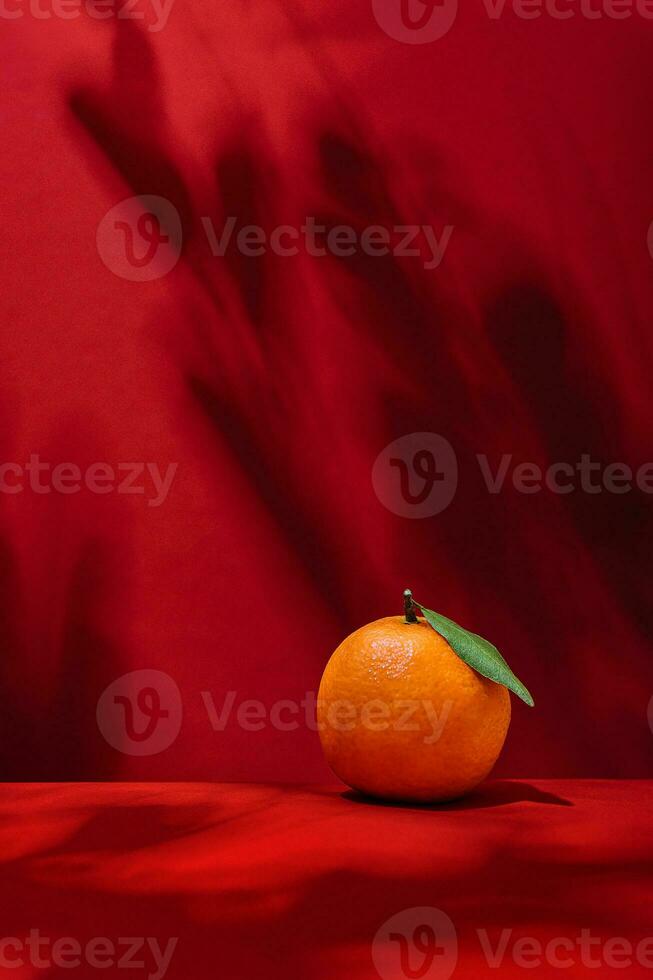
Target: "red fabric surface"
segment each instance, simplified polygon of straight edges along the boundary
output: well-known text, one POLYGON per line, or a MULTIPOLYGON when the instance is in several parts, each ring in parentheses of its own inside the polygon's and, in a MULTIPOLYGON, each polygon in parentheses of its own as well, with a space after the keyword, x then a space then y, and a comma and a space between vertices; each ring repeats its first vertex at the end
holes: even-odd
POLYGON ((170 494, 158 508, 139 495, 25 492, 0 497, 3 548, 0 766, 5 778, 273 779, 307 781, 327 778, 317 739, 309 727, 253 733, 232 722, 217 735, 207 721, 201 692, 273 703, 315 692, 325 660, 345 634, 366 622, 399 610, 402 588, 494 641, 537 697, 536 713, 517 708, 499 774, 641 776, 649 772, 651 735, 645 712, 653 689, 651 657, 650 494, 486 492, 474 455, 512 453, 515 462, 625 461, 636 468, 650 457, 652 265, 645 238, 653 210, 649 114, 653 25, 644 19, 489 20, 480 4, 463 5, 453 30, 435 44, 407 45, 385 35, 367 3, 177 0, 165 29, 152 34, 147 21, 38 18, 3 20, 2 273, 2 460, 24 465, 33 452, 49 463, 178 463, 170 494), (212 257, 200 219, 209 215, 218 228, 229 215, 267 228, 317 219, 360 227, 418 222, 455 229, 442 266, 429 272, 414 258, 212 257), (457 495, 444 513, 421 521, 403 518, 385 508, 372 489, 372 464, 390 441, 413 432, 439 432, 455 447, 460 473, 457 495), (183 723, 174 744, 152 756, 121 754, 104 740, 95 721, 98 698, 114 679, 139 668, 164 671, 182 691, 183 723), (169 274, 152 282, 127 282, 104 264, 96 246, 97 229, 110 208, 133 195, 158 195, 176 207, 183 230, 183 256, 169 274))
MULTIPOLYGON (((165 951, 171 938, 178 938, 165 977, 238 980, 259 976, 286 978, 382 978, 373 958, 397 950, 398 942, 375 938, 386 921, 411 908, 437 908, 452 921, 458 961, 450 960, 452 933, 439 933, 435 973, 418 973, 424 961, 413 947, 409 963, 417 976, 443 980, 442 964, 454 965, 453 979, 529 975, 513 954, 517 941, 533 938, 545 947, 555 938, 574 943, 572 964, 563 969, 544 962, 529 971, 537 977, 619 975, 617 968, 605 965, 607 942, 621 937, 637 948, 653 931, 649 910, 652 880, 651 783, 632 781, 494 781, 462 803, 423 809, 373 804, 333 788, 199 784, 112 784, 3 786, 0 793, 1 895, 2 936, 25 939, 33 929, 51 944, 40 951, 47 958, 57 938, 72 937, 84 947, 92 938, 153 937, 165 951), (485 930, 491 949, 497 949, 503 930, 511 930, 499 970, 487 965, 477 930, 485 930), (578 942, 584 931, 592 942, 584 964, 578 942)), ((649 975, 651 969, 636 961, 620 974, 635 977, 649 975)), ((110 966, 103 975, 146 976, 145 968, 126 973, 110 966)), ((26 967, 12 973, 21 980, 45 973, 26 967)), ((72 972, 79 977, 98 976, 86 963, 72 972)), ((390 961, 391 980, 410 976, 390 961)), ((408 939, 419 921, 409 917, 408 939)), ((1 948, 8 958, 21 952, 1 948)))

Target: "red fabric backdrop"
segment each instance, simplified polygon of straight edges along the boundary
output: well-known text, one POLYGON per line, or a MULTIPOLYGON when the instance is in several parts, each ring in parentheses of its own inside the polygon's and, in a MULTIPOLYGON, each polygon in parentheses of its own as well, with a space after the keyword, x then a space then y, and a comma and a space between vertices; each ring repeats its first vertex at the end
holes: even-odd
POLYGON ((462 802, 435 807, 378 806, 332 788, 258 785, 125 783, 0 786, 0 906, 5 936, 17 938, 0 948, 4 975, 30 980, 36 977, 148 977, 152 980, 243 980, 248 977, 374 980, 476 980, 488 978, 650 978, 653 944, 650 937, 651 781, 545 781, 532 784, 500 779, 462 802), (55 944, 70 936, 78 945, 78 967, 69 954, 59 967, 31 969, 28 939, 33 929, 46 942, 37 952, 46 963, 57 963, 55 944), (109 947, 101 974, 87 951, 100 931, 109 947), (138 958, 116 965, 127 953, 125 936, 145 936, 138 958), (436 944, 419 944, 420 931, 434 913, 436 944), (410 955, 407 970, 397 936, 403 936, 410 955))
POLYGON ((636 468, 650 459, 653 266, 646 241, 653 210, 649 108, 653 94, 653 21, 488 17, 480 4, 464 6, 449 34, 432 44, 403 44, 383 33, 368 3, 177 1, 163 30, 151 32, 149 20, 22 17, 3 23, 2 428, 1 460, 23 466, 34 453, 49 464, 178 463, 170 492, 158 507, 143 493, 0 493, 3 548, 0 758, 3 778, 122 778, 324 779, 317 734, 304 722, 289 732, 270 722, 252 732, 231 717, 215 732, 205 709, 209 693, 218 712, 224 700, 299 701, 316 688, 326 659, 344 634, 372 619, 399 611, 402 588, 495 641, 536 696, 535 712, 517 703, 499 774, 645 776, 652 744, 646 709, 653 690, 649 494, 518 492, 487 493, 475 456, 486 453, 494 470, 504 452, 518 462, 622 461, 636 468), (454 229, 441 266, 428 270, 420 258, 395 256, 211 255, 202 217, 219 229, 228 216, 267 229, 315 220, 357 228, 417 224, 454 229), (450 441, 459 462, 458 491, 444 512, 417 521, 394 513, 375 494, 371 475, 375 459, 391 441, 414 432, 436 432, 450 441), (143 756, 117 751, 102 735, 96 719, 97 700, 113 680, 139 669, 162 671, 179 687, 183 713, 179 734, 166 749, 143 756), (153 281, 128 281, 103 261, 97 228, 111 207, 135 195, 157 195, 174 205, 184 234, 180 262, 153 281))

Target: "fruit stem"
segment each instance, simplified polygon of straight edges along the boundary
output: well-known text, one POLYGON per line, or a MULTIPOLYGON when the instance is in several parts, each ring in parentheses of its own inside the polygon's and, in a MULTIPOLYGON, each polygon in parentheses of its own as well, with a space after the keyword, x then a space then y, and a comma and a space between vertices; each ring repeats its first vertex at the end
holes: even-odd
POLYGON ((412 592, 409 588, 404 591, 404 600, 405 622, 408 624, 415 624, 419 622, 415 611, 415 606, 412 597, 412 592))

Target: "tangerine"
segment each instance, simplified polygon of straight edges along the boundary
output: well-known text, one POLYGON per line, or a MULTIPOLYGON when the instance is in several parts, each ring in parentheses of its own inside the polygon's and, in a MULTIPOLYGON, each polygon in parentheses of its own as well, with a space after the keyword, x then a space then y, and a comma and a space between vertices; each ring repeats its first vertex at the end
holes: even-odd
POLYGON ((459 798, 473 789, 490 773, 505 742, 511 715, 510 695, 506 687, 485 677, 461 660, 446 640, 420 617, 411 622, 400 615, 377 620, 351 633, 334 652, 325 669, 318 693, 318 726, 325 757, 333 772, 349 786, 373 797, 397 801, 442 802, 459 798))

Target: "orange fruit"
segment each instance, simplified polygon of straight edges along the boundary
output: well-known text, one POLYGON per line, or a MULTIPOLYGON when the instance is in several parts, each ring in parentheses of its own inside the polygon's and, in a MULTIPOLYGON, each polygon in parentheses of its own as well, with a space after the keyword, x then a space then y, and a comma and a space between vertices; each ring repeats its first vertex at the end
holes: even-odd
POLYGON ((489 774, 504 744, 511 716, 510 696, 506 687, 482 676, 458 657, 447 641, 421 618, 411 623, 401 616, 392 616, 370 623, 348 636, 334 652, 324 671, 318 694, 318 729, 327 762, 336 775, 349 786, 368 795, 388 800, 430 802, 454 800, 469 792, 489 774))

